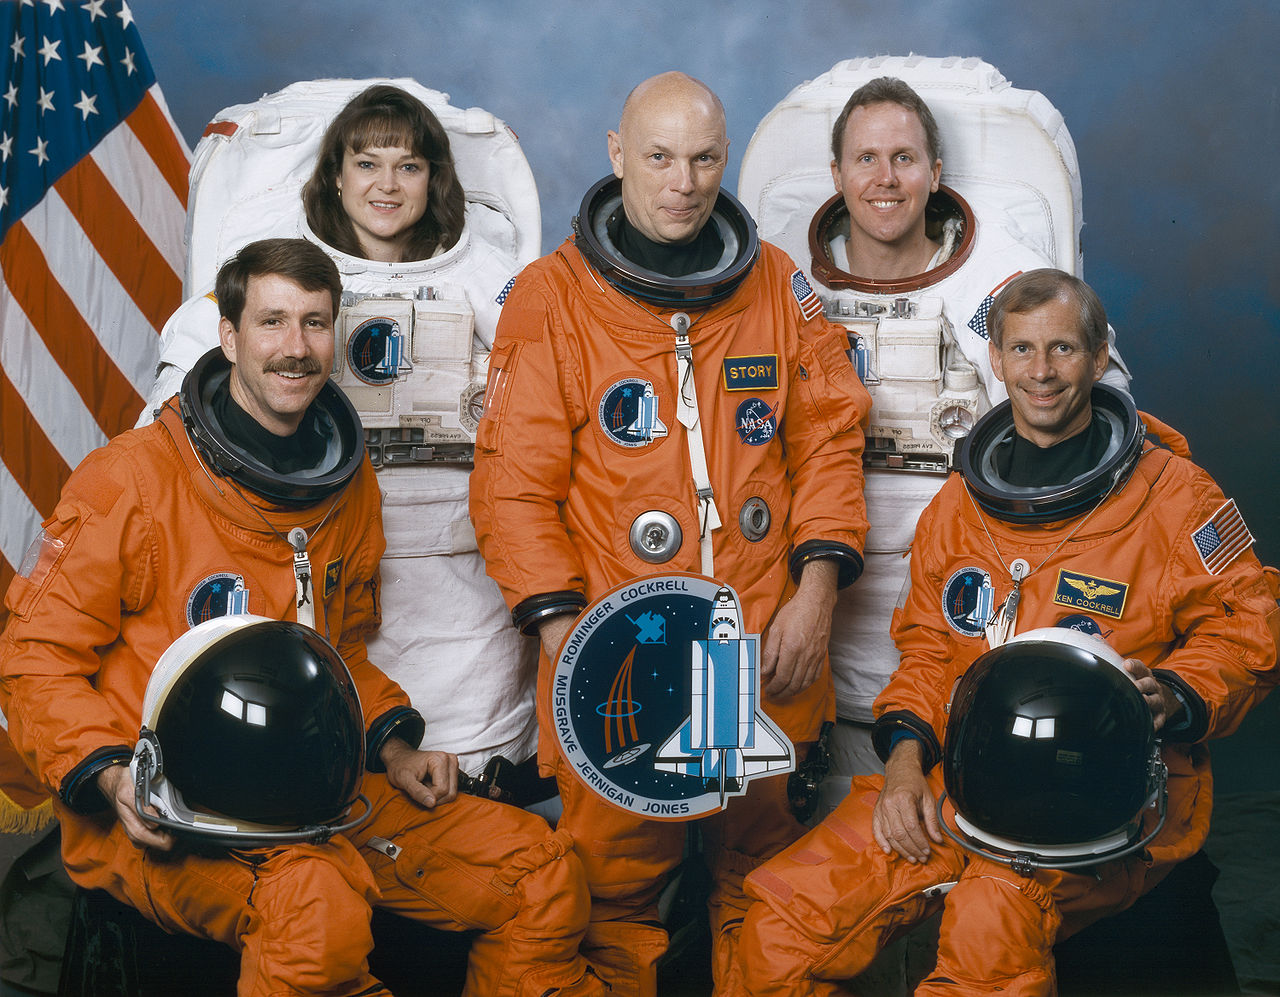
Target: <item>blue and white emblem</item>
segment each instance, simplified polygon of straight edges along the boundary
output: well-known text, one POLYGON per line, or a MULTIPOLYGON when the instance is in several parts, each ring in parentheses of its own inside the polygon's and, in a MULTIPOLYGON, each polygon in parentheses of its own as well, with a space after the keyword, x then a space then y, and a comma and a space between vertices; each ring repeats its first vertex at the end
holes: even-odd
POLYGON ((1109 632, 1105 635, 1098 623, 1088 615, 1082 614, 1074 614, 1063 617, 1055 625, 1056 627, 1073 630, 1082 633, 1086 633, 1105 638, 1109 636, 1109 632))
POLYGON ((989 574, 979 567, 965 567, 953 573, 946 583, 942 595, 943 614, 950 626, 963 636, 974 637, 982 636, 995 608, 995 595, 989 574))
POLYGON ((759 635, 743 634, 738 597, 732 589, 700 574, 672 574, 631 580, 594 602, 570 633, 557 658, 552 681, 552 715, 558 741, 567 760, 584 784, 618 807, 650 818, 683 820, 719 812, 730 797, 743 794, 752 778, 794 769, 794 749, 784 734, 759 707, 759 635))
POLYGON ((209 576, 199 582, 186 601, 186 618, 189 627, 194 627, 213 618, 248 614, 248 592, 242 576, 228 572, 220 572, 209 576))
POLYGON ((744 400, 737 408, 735 415, 736 428, 742 442, 754 446, 761 446, 770 442, 776 434, 777 422, 774 414, 776 406, 771 406, 764 400, 755 397, 744 400))
POLYGON ((364 382, 380 386, 388 385, 412 369, 405 355, 405 338, 397 321, 389 317, 377 316, 363 321, 352 331, 347 343, 347 361, 353 372, 364 382))
POLYGON ((871 353, 866 340, 862 336, 850 333, 849 337, 850 347, 848 354, 860 381, 865 385, 880 383, 878 376, 872 364, 871 353))
POLYGON ((650 381, 634 377, 629 377, 616 382, 605 391, 598 406, 598 419, 600 427, 613 441, 624 447, 633 448, 644 447, 669 433, 659 414, 659 400, 650 381))

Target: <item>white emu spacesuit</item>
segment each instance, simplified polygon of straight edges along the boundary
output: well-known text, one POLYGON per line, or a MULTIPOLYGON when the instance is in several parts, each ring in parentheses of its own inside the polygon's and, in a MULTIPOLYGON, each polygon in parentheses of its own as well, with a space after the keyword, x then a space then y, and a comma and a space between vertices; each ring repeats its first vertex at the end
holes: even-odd
MULTIPOLYGON (((979 416, 1007 396, 989 363, 985 316, 994 295, 1015 274, 1047 265, 1080 274, 1081 189, 1074 147, 1060 114, 1041 93, 1013 88, 996 69, 979 59, 909 57, 851 59, 793 90, 761 121, 744 156, 738 197, 757 219, 761 236, 780 246, 805 268, 829 318, 849 328, 850 355, 873 399, 865 456, 865 486, 870 527, 863 576, 841 593, 833 619, 830 649, 839 718, 860 725, 872 721, 872 703, 896 667, 899 658, 890 636, 890 618, 908 576, 907 556, 919 514, 942 485, 957 447, 979 416), (849 228, 848 210, 832 184, 830 131, 854 89, 883 76, 901 78, 925 100, 936 119, 941 137, 942 181, 925 212, 930 236, 943 244, 927 271, 904 280, 872 281, 848 274, 843 243, 849 228)), ((836 728, 835 770, 844 778, 879 766, 866 739, 846 724, 836 728)), ((1128 374, 1113 346, 1105 382, 1128 391, 1128 374)))
POLYGON ((195 361, 218 342, 218 308, 208 293, 219 264, 252 239, 298 235, 317 243, 336 260, 345 293, 337 330, 333 380, 348 394, 360 415, 382 494, 387 549, 381 565, 383 624, 369 643, 370 657, 406 691, 427 722, 426 746, 458 754, 462 770, 476 776, 497 753, 518 764, 532 757, 537 742, 534 703, 536 644, 514 631, 497 587, 486 575, 466 510, 472 443, 482 398, 486 363, 502 301, 517 270, 540 253, 540 213, 532 173, 512 131, 485 110, 453 108, 446 95, 404 80, 312 80, 219 113, 197 147, 191 176, 187 300, 163 330, 159 372, 141 423, 174 392, 195 361), (328 247, 306 226, 300 191, 313 170, 322 133, 339 110, 370 84, 389 82, 421 100, 444 125, 466 199, 466 225, 456 245, 426 261, 375 263, 328 247))

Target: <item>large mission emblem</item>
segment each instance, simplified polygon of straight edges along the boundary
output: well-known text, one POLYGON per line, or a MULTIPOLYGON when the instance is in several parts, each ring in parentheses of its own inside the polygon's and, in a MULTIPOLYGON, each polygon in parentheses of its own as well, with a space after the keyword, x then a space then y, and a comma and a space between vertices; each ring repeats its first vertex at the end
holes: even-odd
POLYGON ((243 576, 230 572, 220 572, 208 576, 199 582, 188 596, 186 607, 186 618, 189 627, 194 627, 213 618, 248 614, 248 594, 243 576))
POLYGON ((351 333, 347 342, 347 361, 353 372, 362 380, 372 385, 385 386, 412 369, 405 355, 406 342, 398 322, 391 318, 379 316, 362 321, 351 333))
POLYGON ((942 596, 942 606, 947 623, 957 632, 964 636, 973 637, 982 636, 995 611, 995 593, 989 574, 981 567, 967 567, 954 572, 945 584, 942 596))
POLYGON ((597 416, 600 427, 615 443, 628 448, 644 447, 668 434, 667 425, 659 418, 659 399, 654 390, 652 382, 634 377, 629 377, 616 382, 605 391, 599 403, 597 416))
POLYGON ((701 575, 679 573, 632 580, 590 605, 563 645, 553 674, 552 712, 557 739, 576 775, 597 794, 620 808, 651 818, 683 820, 721 811, 729 797, 744 794, 752 778, 794 769, 794 750, 787 737, 759 707, 759 635, 744 634, 737 594, 730 588, 701 575))

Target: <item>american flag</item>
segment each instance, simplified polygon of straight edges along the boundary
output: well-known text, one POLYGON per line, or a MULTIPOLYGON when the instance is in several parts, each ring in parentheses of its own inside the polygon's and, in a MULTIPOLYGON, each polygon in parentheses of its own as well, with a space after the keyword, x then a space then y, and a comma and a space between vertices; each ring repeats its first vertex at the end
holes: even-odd
POLYGON ((120 0, 0 0, 0 58, 6 89, 0 107, 0 417, 0 592, 4 591, 74 466, 89 452, 135 422, 154 374, 160 328, 181 301, 189 150, 171 121, 127 3, 120 0))
POLYGON ((792 273, 790 281, 791 288, 805 320, 808 321, 821 312, 823 308, 822 304, 801 270, 797 269, 792 273))
POLYGON ((997 295, 1011 280, 1020 275, 1023 271, 1016 271, 991 290, 981 303, 967 324, 969 328, 983 339, 990 339, 987 327, 987 317, 997 295))
POLYGON ((1192 532, 1191 538, 1206 570, 1213 574, 1218 574, 1240 554, 1253 544, 1254 540, 1241 515, 1234 500, 1228 500, 1203 524, 1192 532))

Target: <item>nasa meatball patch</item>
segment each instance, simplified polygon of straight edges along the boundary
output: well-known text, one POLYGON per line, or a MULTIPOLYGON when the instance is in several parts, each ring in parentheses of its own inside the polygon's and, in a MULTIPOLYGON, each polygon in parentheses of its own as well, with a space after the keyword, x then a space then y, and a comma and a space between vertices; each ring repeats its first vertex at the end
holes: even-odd
POLYGON ((660 400, 651 382, 640 377, 628 377, 615 382, 605 390, 597 408, 597 417, 600 428, 613 442, 630 449, 645 447, 668 434, 667 426, 660 417, 660 400))
POLYGON ((1059 628, 1068 629, 1101 637, 1105 640, 1111 631, 1104 632, 1096 621, 1086 614, 1072 614, 1062 618, 1054 625, 1059 628))
POLYGON ((740 438, 743 443, 754 446, 762 446, 770 442, 776 435, 777 423, 774 413, 776 407, 759 398, 748 398, 737 407, 735 415, 735 426, 740 438))
POLYGON ((744 795, 751 779, 794 769, 794 748, 760 706, 758 667, 760 659, 760 635, 744 633, 738 596, 731 587, 700 575, 679 573, 633 579, 598 599, 583 614, 559 651, 552 678, 552 717, 557 741, 575 776, 601 798, 620 808, 652 819, 684 820, 718 812, 730 797, 744 795))

